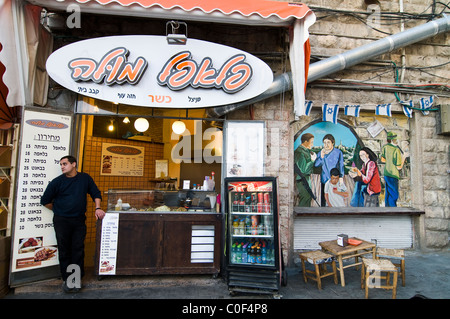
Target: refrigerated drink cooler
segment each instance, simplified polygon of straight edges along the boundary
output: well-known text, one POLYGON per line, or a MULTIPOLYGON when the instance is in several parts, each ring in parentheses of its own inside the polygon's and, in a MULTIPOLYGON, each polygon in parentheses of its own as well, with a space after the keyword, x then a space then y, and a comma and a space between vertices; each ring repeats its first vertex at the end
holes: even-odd
POLYGON ((286 284, 286 278, 282 261, 279 237, 277 183, 277 179, 273 177, 231 177, 224 180, 226 224, 225 237, 226 244, 225 251, 225 256, 228 286, 231 293, 241 292, 258 293, 277 293, 281 283, 286 284))

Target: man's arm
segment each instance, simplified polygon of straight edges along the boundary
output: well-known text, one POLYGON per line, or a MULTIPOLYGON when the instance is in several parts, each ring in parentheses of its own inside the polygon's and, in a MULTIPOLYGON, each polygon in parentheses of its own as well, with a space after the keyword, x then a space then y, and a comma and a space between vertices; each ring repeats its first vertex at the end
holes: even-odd
POLYGON ((95 215, 96 219, 103 219, 104 215, 105 217, 105 213, 101 208, 101 198, 96 198, 94 199, 95 205, 95 215))

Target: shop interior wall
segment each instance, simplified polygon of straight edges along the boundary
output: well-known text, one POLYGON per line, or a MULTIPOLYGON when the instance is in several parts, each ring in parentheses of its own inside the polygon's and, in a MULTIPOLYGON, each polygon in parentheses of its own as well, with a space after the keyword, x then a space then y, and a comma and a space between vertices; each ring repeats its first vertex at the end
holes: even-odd
MULTIPOLYGON (((102 205, 103 210, 107 211, 107 204, 108 198, 107 193, 109 189, 150 189, 156 185, 149 180, 155 178, 155 160, 164 159, 164 145, 161 143, 143 142, 124 139, 117 139, 100 137, 96 137, 92 135, 93 116, 89 116, 87 121, 86 129, 81 144, 83 144, 83 151, 80 155, 83 160, 82 171, 88 173, 95 181, 103 196, 102 205), (105 176, 100 174, 101 170, 101 161, 102 143, 111 143, 129 146, 137 146, 145 148, 144 152, 145 156, 144 163, 144 175, 135 177, 121 176, 105 176)), ((95 242, 96 234, 96 220, 94 214, 95 207, 93 202, 88 197, 87 216, 87 230, 86 243, 91 243, 95 242)))

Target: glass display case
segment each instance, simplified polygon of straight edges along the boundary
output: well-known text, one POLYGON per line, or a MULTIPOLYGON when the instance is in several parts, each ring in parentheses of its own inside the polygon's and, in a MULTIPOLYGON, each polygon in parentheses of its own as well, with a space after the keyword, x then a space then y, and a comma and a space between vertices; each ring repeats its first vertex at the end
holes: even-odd
POLYGON ((119 189, 112 189, 107 192, 108 200, 108 204, 107 211, 134 212, 150 212, 154 211, 159 212, 211 212, 216 213, 216 201, 217 193, 213 191, 206 191, 190 189, 188 190, 153 190, 119 189))

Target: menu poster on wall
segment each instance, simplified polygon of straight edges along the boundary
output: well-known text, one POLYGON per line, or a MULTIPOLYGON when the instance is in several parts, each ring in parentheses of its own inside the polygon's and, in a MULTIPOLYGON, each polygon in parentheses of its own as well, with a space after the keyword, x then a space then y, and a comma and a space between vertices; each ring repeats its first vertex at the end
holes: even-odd
POLYGON ((264 176, 264 122, 252 121, 253 122, 239 121, 228 121, 225 126, 225 143, 226 155, 225 176, 229 177, 250 176, 264 176))
POLYGON ((118 176, 143 176, 144 164, 144 147, 127 146, 119 144, 102 143, 102 156, 101 175, 118 176))
POLYGON ((114 275, 116 268, 117 251, 118 235, 119 213, 109 213, 105 215, 102 221, 101 243, 100 248, 99 275, 114 275))
POLYGON ((25 109, 22 124, 22 135, 16 199, 13 240, 11 273, 58 265, 58 252, 56 239, 53 227, 53 212, 40 204, 40 199, 50 181, 61 174, 60 163, 60 158, 68 154, 70 146, 72 116, 59 114, 33 111, 25 109))

